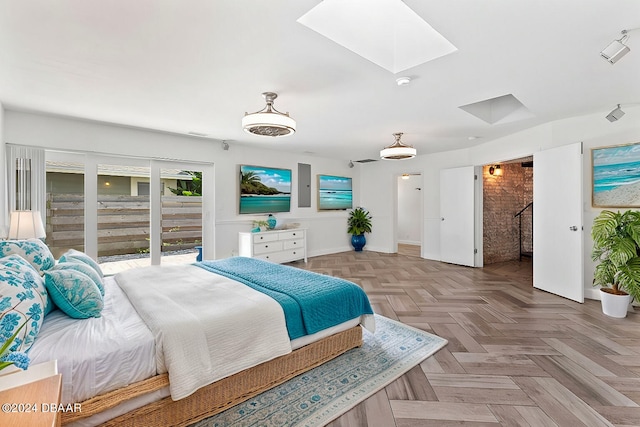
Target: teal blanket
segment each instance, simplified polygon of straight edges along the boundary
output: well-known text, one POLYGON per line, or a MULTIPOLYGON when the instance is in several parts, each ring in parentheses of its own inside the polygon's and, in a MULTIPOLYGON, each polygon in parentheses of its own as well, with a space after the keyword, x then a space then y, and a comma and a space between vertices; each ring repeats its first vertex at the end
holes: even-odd
POLYGON ((362 288, 349 281, 296 268, 272 263, 252 258, 233 257, 221 260, 196 262, 194 265, 240 282, 273 298, 282 306, 290 339, 299 338, 339 324, 365 314, 374 314, 368 299, 362 288))

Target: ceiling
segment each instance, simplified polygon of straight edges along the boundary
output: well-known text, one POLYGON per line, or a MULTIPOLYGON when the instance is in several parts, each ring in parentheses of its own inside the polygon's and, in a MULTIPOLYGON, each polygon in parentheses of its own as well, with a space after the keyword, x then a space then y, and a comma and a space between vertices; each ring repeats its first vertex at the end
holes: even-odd
POLYGON ((594 113, 607 113, 617 104, 640 103, 640 31, 630 32, 630 53, 613 66, 600 57, 599 52, 625 29, 640 28, 640 0, 455 0, 408 0, 404 3, 459 49, 455 52, 394 74, 335 43, 295 21, 318 4, 320 0, 135 0, 90 1, 74 0, 0 0, 0 100, 6 109, 35 111, 183 134, 193 132, 206 135, 215 143, 240 144, 348 160, 377 159, 379 150, 394 141, 394 132, 404 132, 402 140, 424 154, 468 147, 553 120, 594 113), (267 138, 243 133, 240 122, 245 112, 255 112, 265 107, 261 92, 278 92, 274 106, 297 120, 297 134, 284 138, 267 138), (459 107, 505 96, 510 95, 522 104, 525 112, 490 124, 459 107), (395 80, 403 75, 411 78, 411 84, 399 87, 395 80))

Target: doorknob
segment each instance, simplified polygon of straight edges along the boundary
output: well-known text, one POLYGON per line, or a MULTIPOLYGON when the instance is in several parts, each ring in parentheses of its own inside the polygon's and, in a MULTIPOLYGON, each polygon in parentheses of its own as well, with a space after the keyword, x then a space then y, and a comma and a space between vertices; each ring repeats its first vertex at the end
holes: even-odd
POLYGON ((572 231, 577 231, 578 229, 578 227, 576 226, 571 226, 568 228, 572 231))

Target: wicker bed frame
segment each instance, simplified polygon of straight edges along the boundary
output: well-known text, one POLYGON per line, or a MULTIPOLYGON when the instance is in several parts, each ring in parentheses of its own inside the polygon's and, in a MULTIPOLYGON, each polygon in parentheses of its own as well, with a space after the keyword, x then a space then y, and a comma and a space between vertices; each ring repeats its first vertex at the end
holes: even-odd
MULTIPOLYGON (((248 369, 201 388, 193 394, 181 400, 175 401, 168 397, 117 417, 107 422, 103 426, 133 427, 143 425, 172 426, 186 426, 236 405, 332 359, 352 348, 362 346, 362 328, 357 326, 300 348, 288 354, 248 369)), ((62 414, 62 425, 102 412, 130 399, 168 386, 168 374, 163 374, 93 398, 82 402, 82 412, 70 412, 62 414)))

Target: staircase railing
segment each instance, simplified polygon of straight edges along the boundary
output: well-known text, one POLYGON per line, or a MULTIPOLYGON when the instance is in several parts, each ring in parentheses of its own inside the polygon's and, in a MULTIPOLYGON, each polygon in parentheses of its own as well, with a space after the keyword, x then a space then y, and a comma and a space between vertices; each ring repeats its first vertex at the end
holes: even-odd
MULTIPOLYGON (((522 216, 525 211, 533 206, 533 201, 528 204, 517 213, 513 216, 519 218, 519 246, 520 256, 519 258, 521 261, 523 256, 528 257, 532 257, 534 252, 523 251, 522 242, 522 216)), ((533 215, 531 215, 531 231, 533 234, 533 215)))

